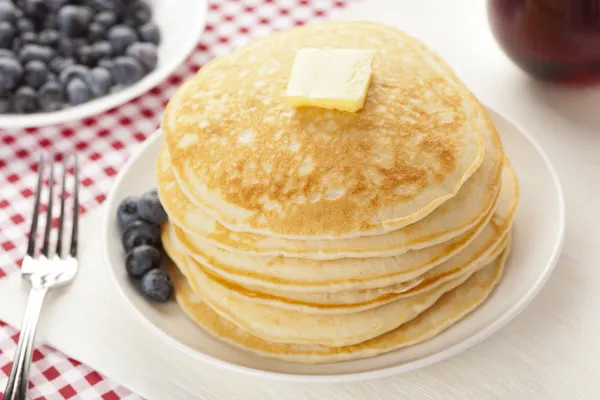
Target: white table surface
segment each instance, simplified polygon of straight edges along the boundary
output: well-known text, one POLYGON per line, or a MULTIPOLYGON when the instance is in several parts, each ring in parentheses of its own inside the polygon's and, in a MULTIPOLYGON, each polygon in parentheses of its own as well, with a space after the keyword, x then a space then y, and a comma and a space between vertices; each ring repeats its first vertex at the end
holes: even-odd
MULTIPOLYGON (((121 310, 114 310, 120 300, 111 288, 92 286, 96 279, 91 275, 77 279, 90 282, 89 298, 94 290, 107 301, 97 315, 97 319, 110 318, 124 331, 120 340, 103 336, 102 330, 92 325, 81 326, 85 306, 73 307, 69 316, 63 312, 70 297, 84 289, 75 285, 60 296, 46 311, 39 337, 150 399, 265 400, 359 400, 414 399, 475 400, 498 399, 555 400, 600 399, 600 350, 596 347, 600 333, 600 198, 600 89, 570 90, 537 84, 523 74, 507 60, 493 41, 487 25, 484 0, 365 0, 347 11, 342 18, 369 19, 397 26, 423 40, 445 58, 481 100, 510 117, 536 137, 555 165, 565 189, 567 212, 567 237, 563 255, 552 277, 533 303, 513 322, 483 343, 442 363, 411 373, 376 381, 347 384, 311 385, 280 383, 241 376, 172 356, 172 352, 150 337, 123 343, 128 333, 140 328, 121 310), (64 324, 70 324, 75 340, 64 338, 64 324)), ((16 277, 0 281, 0 297, 7 296, 16 301, 16 277)), ((20 311, 16 309, 9 315, 2 315, 8 321, 18 323, 20 311)))

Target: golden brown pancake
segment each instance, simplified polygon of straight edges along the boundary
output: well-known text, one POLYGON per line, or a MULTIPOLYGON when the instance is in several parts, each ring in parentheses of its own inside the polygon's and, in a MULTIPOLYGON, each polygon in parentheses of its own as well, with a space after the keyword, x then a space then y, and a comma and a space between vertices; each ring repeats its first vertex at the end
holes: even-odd
POLYGON ((479 168, 484 156, 482 137, 475 120, 482 107, 441 59, 413 38, 397 30, 377 24, 352 22, 331 22, 283 31, 259 40, 205 66, 174 95, 166 110, 162 127, 180 186, 191 201, 232 231, 253 232, 269 236, 298 239, 334 239, 380 234, 401 228, 422 219, 456 194, 464 183, 479 168), (303 47, 323 47, 375 49, 373 72, 364 109, 354 113, 311 107, 293 108, 283 98, 296 51, 303 47))

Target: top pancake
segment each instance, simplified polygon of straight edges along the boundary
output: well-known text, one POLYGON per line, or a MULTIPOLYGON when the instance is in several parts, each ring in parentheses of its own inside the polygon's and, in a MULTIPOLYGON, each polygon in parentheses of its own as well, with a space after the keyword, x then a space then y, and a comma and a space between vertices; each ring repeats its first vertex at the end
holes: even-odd
POLYGON ((444 62, 419 42, 399 31, 373 23, 331 22, 280 32, 255 42, 208 64, 180 88, 167 107, 162 127, 180 186, 193 202, 232 231, 252 232, 270 236, 297 239, 354 237, 379 234, 401 228, 423 218, 454 195, 479 166, 484 156, 481 134, 474 120, 480 105, 444 62), (286 104, 283 98, 296 51, 305 47, 363 48, 376 50, 372 76, 364 109, 354 113, 311 107, 295 108, 286 104))

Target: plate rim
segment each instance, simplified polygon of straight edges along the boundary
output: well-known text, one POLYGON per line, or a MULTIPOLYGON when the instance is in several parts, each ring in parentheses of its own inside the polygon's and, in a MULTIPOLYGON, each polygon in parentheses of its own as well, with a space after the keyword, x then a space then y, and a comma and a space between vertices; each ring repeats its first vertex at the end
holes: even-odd
POLYGON ((379 379, 420 369, 448 359, 480 343, 494 334, 513 320, 530 304, 544 286, 556 267, 564 246, 566 232, 565 199, 560 179, 547 155, 533 137, 517 123, 492 107, 485 105, 490 115, 500 117, 514 127, 524 138, 528 140, 541 157, 551 177, 559 208, 558 219, 558 237, 543 273, 537 279, 528 291, 499 317, 483 329, 452 346, 433 354, 406 364, 385 367, 368 371, 325 375, 317 375, 277 372, 261 370, 225 361, 201 352, 178 341, 157 327, 138 310, 129 300, 126 294, 118 283, 118 279, 110 265, 110 260, 108 244, 109 226, 114 222, 112 216, 115 209, 115 188, 119 186, 126 173, 142 154, 162 136, 160 129, 151 135, 125 164, 112 185, 106 201, 108 209, 102 224, 103 258, 118 291, 128 305, 130 310, 143 325, 168 344, 192 359, 198 360, 218 368, 272 380, 301 383, 343 383, 379 379))
POLYGON ((114 108, 121 106, 141 96, 162 83, 182 65, 195 49, 207 25, 209 4, 207 0, 195 0, 199 5, 198 23, 195 32, 181 41, 181 47, 185 49, 179 57, 170 58, 162 65, 135 84, 117 92, 90 101, 80 105, 53 112, 20 115, 16 114, 0 114, 0 129, 15 129, 38 128, 54 125, 58 125, 96 116, 114 108))

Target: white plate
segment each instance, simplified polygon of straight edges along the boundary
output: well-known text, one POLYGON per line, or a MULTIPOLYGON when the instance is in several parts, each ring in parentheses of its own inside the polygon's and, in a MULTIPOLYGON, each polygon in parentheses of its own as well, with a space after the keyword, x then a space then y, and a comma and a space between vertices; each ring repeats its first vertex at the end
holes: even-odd
POLYGON ((0 128, 13 128, 36 127, 63 123, 96 115, 125 103, 139 96, 153 88, 162 82, 178 68, 195 48, 200 37, 205 27, 208 4, 207 0, 177 0, 176 7, 171 1, 159 0, 148 0, 153 9, 153 19, 160 28, 162 39, 159 48, 159 63, 157 68, 137 83, 122 90, 77 106, 67 108, 55 112, 27 114, 23 115, 13 114, 0 114, 0 128))
POLYGON ((158 133, 151 137, 136 156, 121 170, 108 201, 109 208, 104 226, 105 255, 110 274, 136 317, 151 331, 168 343, 191 357, 218 367, 268 378, 300 382, 339 382, 379 378, 409 371, 438 362, 458 353, 484 340, 517 316, 539 291, 551 273, 562 248, 565 222, 563 196, 558 178, 545 155, 531 137, 499 114, 489 110, 502 137, 503 143, 520 180, 520 202, 514 226, 514 245, 503 279, 487 301, 460 322, 436 337, 420 344, 369 359, 322 365, 303 365, 269 359, 224 344, 207 334, 188 319, 174 301, 163 306, 152 305, 143 299, 128 280, 123 266, 124 260, 115 215, 120 200, 129 195, 138 194, 155 187, 154 166, 163 137, 158 133))

